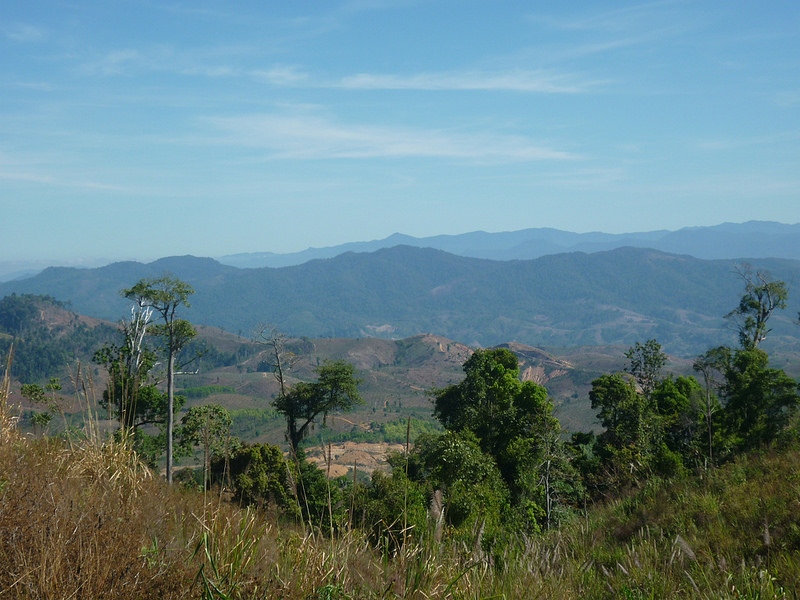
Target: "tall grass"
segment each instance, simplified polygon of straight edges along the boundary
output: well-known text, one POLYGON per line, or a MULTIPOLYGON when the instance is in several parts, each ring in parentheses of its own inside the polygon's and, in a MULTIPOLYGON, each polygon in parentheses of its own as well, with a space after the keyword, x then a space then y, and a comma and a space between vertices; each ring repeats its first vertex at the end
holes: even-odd
MULTIPOLYGON (((115 477, 116 469, 85 467, 86 455, 82 449, 69 453, 62 441, 50 439, 4 443, 0 449, 0 556, 0 598, 284 598, 289 599, 354 598, 462 599, 511 598, 796 598, 800 560, 796 551, 776 548, 787 540, 778 530, 771 531, 772 552, 741 551, 733 541, 721 548, 709 548, 707 539, 723 539, 722 532, 674 534, 666 520, 642 524, 630 531, 620 528, 622 514, 652 505, 652 497, 635 509, 620 502, 590 513, 588 521, 576 521, 543 536, 517 539, 492 553, 477 553, 463 545, 435 541, 433 534, 412 538, 391 553, 380 551, 359 529, 343 529, 332 537, 312 528, 277 523, 265 512, 238 507, 217 498, 204 502, 202 493, 170 488, 158 478, 142 478, 134 485, 131 478, 115 477)), ((727 536, 736 537, 737 528, 750 532, 751 524, 730 521, 727 536)), ((696 498, 688 491, 684 498, 692 505, 696 498)))
POLYGON ((0 381, 0 444, 6 444, 16 437, 17 433, 16 426, 18 418, 9 402, 11 391, 11 379, 10 375, 14 352, 13 342, 9 349, 4 368, 3 375, 0 381))
MULTIPOLYGON (((335 531, 276 521, 274 514, 225 502, 218 495, 171 488, 143 467, 126 439, 107 435, 91 420, 70 439, 31 439, 17 435, 7 375, 0 386, 0 597, 28 599, 109 598, 300 599, 304 600, 411 599, 624 598, 695 598, 723 600, 797 598, 800 587, 800 524, 797 517, 800 494, 800 451, 755 455, 705 474, 702 479, 675 482, 653 481, 638 494, 589 511, 588 515, 538 537, 514 536, 485 550, 441 539, 431 518, 431 530, 404 536, 404 543, 376 547, 362 530, 346 526, 335 531)), ((91 378, 76 368, 77 400, 90 415, 94 405, 91 378)))

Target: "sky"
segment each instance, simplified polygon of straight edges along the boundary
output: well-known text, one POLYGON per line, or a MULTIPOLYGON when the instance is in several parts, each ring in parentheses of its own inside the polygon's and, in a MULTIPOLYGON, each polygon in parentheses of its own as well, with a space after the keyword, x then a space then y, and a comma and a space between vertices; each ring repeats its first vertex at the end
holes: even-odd
POLYGON ((0 11, 0 261, 150 260, 173 255, 221 256, 246 252, 286 252, 384 238, 395 232, 416 236, 548 227, 572 231, 634 232, 754 220, 800 223, 800 1, 533 2, 486 0, 162 1, 3 0, 0 11))

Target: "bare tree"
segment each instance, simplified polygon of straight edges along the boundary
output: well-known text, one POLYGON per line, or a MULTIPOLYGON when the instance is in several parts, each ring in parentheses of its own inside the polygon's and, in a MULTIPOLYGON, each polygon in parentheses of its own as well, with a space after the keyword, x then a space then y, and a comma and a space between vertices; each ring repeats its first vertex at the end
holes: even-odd
POLYGON ((295 364, 299 361, 300 357, 296 354, 286 349, 287 336, 282 332, 276 328, 261 324, 255 334, 256 340, 261 344, 266 346, 273 375, 279 386, 279 392, 280 398, 284 398, 288 392, 288 385, 287 378, 295 364))

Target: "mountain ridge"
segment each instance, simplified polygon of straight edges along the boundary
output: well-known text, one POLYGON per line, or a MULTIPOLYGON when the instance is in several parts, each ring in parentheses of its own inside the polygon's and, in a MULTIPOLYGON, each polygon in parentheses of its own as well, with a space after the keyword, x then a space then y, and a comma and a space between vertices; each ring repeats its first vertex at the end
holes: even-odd
POLYGON ((694 226, 672 231, 666 230, 613 234, 598 232, 577 233, 544 227, 492 233, 477 231, 453 235, 445 234, 419 238, 399 233, 395 233, 383 239, 318 248, 309 248, 300 252, 286 253, 257 252, 226 255, 218 259, 221 263, 244 268, 293 266, 318 258, 331 258, 349 251, 370 252, 382 248, 406 245, 439 249, 459 256, 497 260, 529 260, 550 254, 580 251, 590 253, 628 246, 654 249, 677 254, 686 254, 705 259, 770 258, 800 259, 800 224, 786 224, 770 221, 749 221, 744 223, 724 223, 714 226, 694 226))
MULTIPOLYGON (((239 268, 251 268, 296 266, 317 259, 332 258, 347 252, 370 252, 399 245, 436 248, 459 256, 497 260, 531 260, 545 255, 578 251, 591 253, 629 246, 654 249, 670 253, 691 255, 701 259, 784 258, 800 260, 800 224, 787 224, 770 221, 749 221, 744 223, 724 223, 712 226, 695 226, 679 229, 613 234, 598 232, 577 233, 546 227, 491 233, 484 231, 416 237, 397 232, 381 240, 353 242, 327 247, 314 247, 291 253, 255 252, 224 255, 215 259, 222 264, 239 268)), ((131 260, 84 259, 76 260, 60 260, 0 261, 0 282, 22 279, 34 276, 49 266, 64 266, 78 268, 97 268, 118 262, 136 262, 131 260)))
MULTIPOLYGON (((197 290, 185 315, 190 321, 248 335, 261 323, 271 323, 293 335, 313 337, 366 337, 403 338, 422 333, 434 333, 477 347, 512 341, 537 346, 628 344, 656 337, 672 355, 689 355, 735 339, 722 317, 737 304, 744 285, 736 274, 736 260, 708 260, 631 247, 589 254, 580 252, 551 255, 532 260, 502 261, 462 257, 434 249, 399 246, 370 253, 349 252, 339 256, 281 268, 238 269, 208 258, 170 257, 149 263, 122 262, 95 269, 51 268, 30 279, 0 284, 0 295, 15 293, 47 294, 70 304, 81 313, 114 321, 128 312, 128 304, 118 291, 145 277, 157 277, 169 269, 176 276, 189 282, 197 290)), ((775 316, 772 339, 788 345, 800 345, 800 330, 794 322, 798 301, 790 295, 788 310, 775 316)), ((753 260, 755 268, 769 270, 775 278, 791 284, 800 281, 800 261, 784 259, 753 260)))

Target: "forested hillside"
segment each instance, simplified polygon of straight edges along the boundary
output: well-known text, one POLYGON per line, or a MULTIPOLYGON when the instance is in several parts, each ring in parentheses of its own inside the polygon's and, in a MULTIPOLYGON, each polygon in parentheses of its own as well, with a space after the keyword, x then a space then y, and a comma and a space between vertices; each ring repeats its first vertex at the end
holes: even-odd
MULTIPOLYGON (((229 409, 208 399, 237 395, 236 385, 179 386, 188 404, 177 403, 176 445, 198 466, 180 471, 173 484, 181 493, 156 480, 163 443, 164 386, 149 374, 166 349, 147 343, 136 371, 123 371, 138 351, 130 342, 139 316, 120 324, 123 346, 106 346, 100 365, 109 372, 101 399, 94 397, 91 374, 77 370, 72 393, 84 419, 54 429, 47 418, 32 419, 33 430, 21 435, 7 369, 14 356, 3 356, 6 369, 0 390, 0 509, 0 548, 6 558, 0 577, 3 590, 26 589, 57 597, 65 590, 92 592, 93 597, 254 597, 267 591, 288 598, 371 598, 463 595, 523 597, 533 589, 550 597, 790 598, 800 582, 797 573, 800 538, 791 504, 796 496, 800 395, 797 382, 772 365, 763 348, 772 314, 785 308, 785 283, 750 278, 735 312, 738 345, 712 347, 693 363, 702 380, 667 372, 668 359, 655 339, 635 344, 626 351, 624 370, 603 373, 592 381, 589 398, 604 428, 602 433, 565 432, 542 380, 560 377, 571 365, 534 348, 513 344, 475 352, 432 336, 399 344, 380 340, 369 354, 353 340, 337 349, 352 360, 314 361, 295 371, 297 355, 313 357, 319 349, 311 339, 288 340, 271 330, 263 340, 266 352, 245 357, 240 367, 257 360, 277 388, 269 418, 289 428, 289 453, 270 443, 247 441, 236 432, 237 416, 259 425, 267 411, 229 409), (383 422, 379 430, 396 444, 387 457, 388 468, 367 476, 358 460, 340 477, 333 478, 331 433, 324 435, 321 469, 306 457, 307 444, 315 445, 309 423, 325 428, 325 417, 350 411, 362 401, 354 366, 429 365, 432 352, 441 368, 463 359, 462 376, 431 393, 438 428, 422 427, 412 416, 383 422), (99 547, 115 567, 101 567, 99 547), (157 424, 162 435, 143 434, 157 424), (310 380, 294 377, 310 368, 310 380), (107 410, 110 421, 97 420, 107 410)), ((58 387, 28 385, 21 394, 59 408, 58 387)), ((7 314, 25 316, 25 306, 43 306, 51 300, 26 297, 7 314)))
MULTIPOLYGON (((231 332, 249 335, 258 323, 272 323, 293 335, 315 337, 374 337, 401 338, 422 333, 434 333, 472 345, 491 346, 512 340, 540 347, 615 344, 629 345, 640 339, 658 338, 669 353, 687 356, 697 354, 729 333, 723 319, 742 284, 735 260, 707 261, 649 250, 628 248, 592 254, 576 253, 547 256, 535 260, 502 262, 459 257, 436 250, 400 246, 363 254, 354 253, 279 269, 237 269, 206 258, 175 257, 148 264, 120 263, 96 269, 51 268, 30 279, 0 285, 0 294, 19 293, 48 294, 69 303, 81 313, 114 320, 127 308, 118 291, 139 277, 156 276, 168 270, 193 283, 197 293, 186 316, 194 322, 221 327, 231 332)), ((770 343, 797 349, 800 331, 790 316, 797 313, 797 298, 790 298, 789 310, 775 317, 770 343)), ((770 271, 774 277, 790 283, 800 280, 800 261, 761 259, 753 267, 770 271)))

